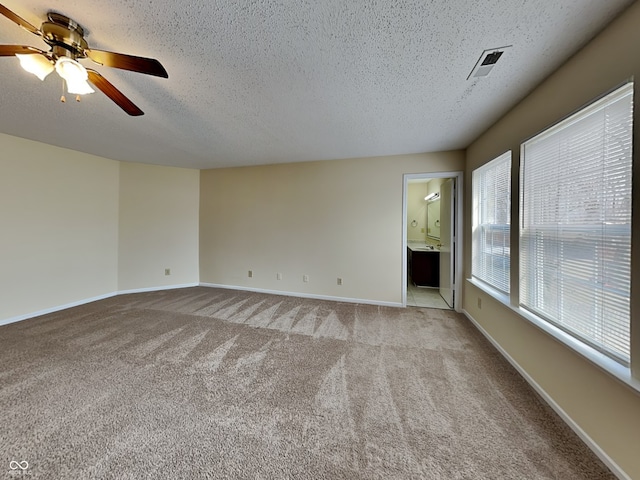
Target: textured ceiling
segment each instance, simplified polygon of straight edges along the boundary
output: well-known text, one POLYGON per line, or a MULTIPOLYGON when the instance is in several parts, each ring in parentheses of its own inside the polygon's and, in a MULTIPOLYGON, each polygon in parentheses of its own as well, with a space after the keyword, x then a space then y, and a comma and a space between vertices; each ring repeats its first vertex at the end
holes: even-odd
MULTIPOLYGON (((169 80, 85 63, 100 72, 145 112, 143 117, 129 117, 100 92, 84 97, 82 102, 60 103, 61 81, 54 73, 43 82, 23 71, 15 57, 0 57, 0 132, 120 160, 200 168, 374 156, 458 149, 466 146, 634 1, 628 0, 235 0, 152 1, 148 0, 0 0, 3 4, 39 28, 48 10, 58 11, 76 20, 87 30, 89 47, 160 59, 169 73, 169 80), (487 78, 466 80, 483 50, 512 44, 487 78)), ((47 49, 43 41, 0 16, 0 44, 25 44, 47 49)))

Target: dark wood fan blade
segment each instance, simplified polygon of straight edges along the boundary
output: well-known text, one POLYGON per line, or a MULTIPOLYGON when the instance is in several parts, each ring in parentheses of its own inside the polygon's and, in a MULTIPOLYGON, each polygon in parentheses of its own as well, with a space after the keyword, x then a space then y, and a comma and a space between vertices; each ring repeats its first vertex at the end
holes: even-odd
POLYGON ((11 56, 17 54, 34 54, 38 53, 43 54, 44 52, 34 47, 17 45, 0 45, 0 56, 11 56))
POLYGON ((132 116, 139 116, 145 113, 141 110, 114 86, 100 74, 96 71, 87 68, 88 80, 119 106, 128 114, 132 116))
POLYGON ((39 29, 38 29, 28 22, 1 4, 0 5, 0 13, 20 26, 24 28, 30 32, 35 34, 41 36, 42 34, 39 29))
POLYGON ((93 61, 99 64, 107 66, 141 73, 166 78, 168 78, 168 74, 158 60, 98 50, 85 49, 85 54, 93 61))

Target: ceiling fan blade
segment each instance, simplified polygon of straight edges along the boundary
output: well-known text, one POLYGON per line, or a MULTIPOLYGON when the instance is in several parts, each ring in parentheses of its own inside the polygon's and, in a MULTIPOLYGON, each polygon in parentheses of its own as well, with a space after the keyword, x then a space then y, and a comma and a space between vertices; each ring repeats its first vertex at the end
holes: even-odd
POLYGON ((34 54, 38 53, 43 54, 46 53, 34 47, 18 45, 0 45, 0 56, 12 56, 16 54, 34 54))
POLYGON ((34 26, 1 4, 0 5, 0 13, 28 31, 37 35, 41 36, 42 34, 39 29, 34 26))
POLYGON ((100 74, 96 71, 91 69, 87 69, 88 79, 94 86, 100 90, 128 114, 132 116, 139 116, 145 113, 141 110, 121 92, 100 74))
POLYGON ((92 61, 105 66, 117 68, 141 73, 166 78, 168 78, 168 74, 158 60, 105 51, 86 49, 85 53, 92 61))

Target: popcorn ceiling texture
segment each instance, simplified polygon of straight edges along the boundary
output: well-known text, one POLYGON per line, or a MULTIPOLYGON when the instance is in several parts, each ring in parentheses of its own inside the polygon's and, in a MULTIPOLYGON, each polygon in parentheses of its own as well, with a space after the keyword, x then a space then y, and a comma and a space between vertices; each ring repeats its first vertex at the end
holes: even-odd
MULTIPOLYGON (((160 59, 170 74, 167 80, 101 67, 95 67, 147 113, 142 119, 130 119, 101 93, 85 97, 81 103, 59 104, 61 84, 54 74, 42 82, 22 71, 14 58, 0 58, 0 83, 3 89, 0 131, 114 159, 200 168, 429 152, 464 148, 626 7, 633 0, 564 0, 560 2, 497 0, 474 2, 466 0, 352 0, 295 1, 273 0, 209 1, 74 0, 62 2, 37 0, 6 0, 2 3, 38 27, 49 10, 54 8, 87 28, 90 47, 160 59), (511 45, 488 78, 465 80, 484 49, 511 45)), ((0 43, 16 43, 44 47, 43 42, 0 17, 0 43)))
POLYGON ((462 315, 444 310, 378 307, 199 287, 187 289, 126 295, 0 327, 0 410, 4 416, 0 433, 0 472, 11 476, 10 462, 28 462, 27 478, 130 479, 147 478, 320 479, 610 479, 614 477, 462 315))

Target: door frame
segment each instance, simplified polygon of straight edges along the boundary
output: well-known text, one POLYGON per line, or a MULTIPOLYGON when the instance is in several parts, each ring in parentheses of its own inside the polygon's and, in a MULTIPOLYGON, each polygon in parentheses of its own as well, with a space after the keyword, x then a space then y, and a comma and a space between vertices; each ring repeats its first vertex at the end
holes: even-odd
POLYGON ((403 174, 403 198, 402 221, 402 306, 406 308, 407 300, 407 205, 408 185, 410 180, 445 178, 455 178, 455 193, 454 197, 455 205, 454 241, 455 247, 452 251, 454 258, 454 270, 452 273, 454 281, 454 310, 458 312, 462 312, 462 298, 463 258, 463 184, 464 172, 460 171, 455 171, 451 172, 440 172, 403 174))

